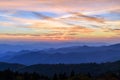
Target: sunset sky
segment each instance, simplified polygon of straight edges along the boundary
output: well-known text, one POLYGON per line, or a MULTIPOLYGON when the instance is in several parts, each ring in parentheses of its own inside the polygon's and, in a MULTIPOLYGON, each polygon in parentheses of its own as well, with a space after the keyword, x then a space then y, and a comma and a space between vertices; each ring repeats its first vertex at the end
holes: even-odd
POLYGON ((0 41, 8 40, 13 41, 17 41, 15 40, 22 41, 61 41, 59 42, 66 41, 77 41, 100 42, 120 42, 120 0, 0 0, 0 41))

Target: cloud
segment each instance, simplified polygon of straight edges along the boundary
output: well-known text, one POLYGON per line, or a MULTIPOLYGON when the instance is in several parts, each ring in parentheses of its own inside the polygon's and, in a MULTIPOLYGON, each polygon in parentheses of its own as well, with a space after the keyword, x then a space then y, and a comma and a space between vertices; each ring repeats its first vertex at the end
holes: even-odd
POLYGON ((1 26, 0 29, 1 29, 0 37, 0 39, 15 39, 38 40, 83 40, 102 39, 119 37, 119 30, 120 22, 119 20, 113 21, 99 17, 95 16, 97 17, 93 16, 96 14, 110 13, 108 12, 119 14, 120 4, 119 6, 120 0, 115 0, 117 1, 111 0, 65 0, 51 0, 53 1, 47 0, 0 0, 0 12, 4 11, 0 15, 4 18, 9 20, 7 21, 1 21, 0 24, 2 26, 8 28, 6 27, 12 27, 12 28, 11 32, 8 32, 10 31, 6 29, 6 31, 5 32, 1 31, 2 30, 1 26), (45 14, 44 12, 54 13, 58 15, 56 16, 52 17, 45 14), (24 15, 20 13, 18 12, 23 11, 25 13, 27 12, 31 14, 29 15, 25 15, 28 17, 23 16, 24 15), (30 17, 29 19, 29 16, 31 16, 35 18, 36 19, 34 19, 30 17), (20 14, 20 16, 17 14, 18 13, 20 14), (14 27, 16 27, 17 28, 13 28, 14 27))
POLYGON ((35 13, 40 19, 37 20, 21 18, 12 16, 6 16, 10 19, 16 22, 14 22, 15 24, 1 23, 4 26, 13 27, 11 26, 21 27, 21 28, 23 27, 28 29, 29 33, 25 34, 25 32, 24 31, 21 35, 21 31, 18 30, 18 33, 12 34, 11 35, 8 31, 8 35, 7 33, 6 35, 16 38, 15 37, 21 38, 25 37, 29 39, 32 39, 34 37, 38 39, 36 40, 47 39, 53 39, 51 40, 57 39, 61 40, 78 39, 87 37, 96 38, 94 37, 101 38, 99 37, 103 38, 104 37, 105 39, 106 35, 108 37, 112 36, 111 37, 115 35, 114 33, 116 32, 112 31, 107 32, 108 26, 111 29, 115 27, 113 26, 118 27, 119 25, 119 21, 107 21, 103 19, 98 18, 85 15, 84 15, 80 13, 74 13, 68 14, 63 17, 58 17, 55 18, 51 17, 41 14, 35 13), (29 29, 32 29, 30 32, 29 29), (42 17, 42 19, 40 18, 42 17), (69 15, 71 16, 68 16, 69 15))
POLYGON ((100 23, 104 23, 106 21, 104 19, 90 16, 82 14, 83 13, 72 12, 68 14, 71 16, 67 16, 66 14, 66 17, 64 17, 60 18, 64 20, 65 19, 75 20, 77 21, 80 20, 78 21, 83 20, 88 21, 92 22, 92 21, 100 23))
POLYGON ((53 18, 42 14, 37 12, 32 12, 35 16, 41 19, 53 20, 53 18))
POLYGON ((78 11, 83 12, 87 12, 96 11, 100 12, 101 11, 105 11, 113 9, 120 8, 119 4, 120 2, 120 0, 115 0, 117 1, 111 0, 76 0, 78 1, 72 0, 51 0, 53 1, 47 0, 0 0, 1 1, 0 4, 0 9, 3 10, 3 9, 6 10, 19 10, 34 11, 44 11, 53 12, 60 13, 64 12, 62 13, 71 12, 69 11, 74 12, 78 11))

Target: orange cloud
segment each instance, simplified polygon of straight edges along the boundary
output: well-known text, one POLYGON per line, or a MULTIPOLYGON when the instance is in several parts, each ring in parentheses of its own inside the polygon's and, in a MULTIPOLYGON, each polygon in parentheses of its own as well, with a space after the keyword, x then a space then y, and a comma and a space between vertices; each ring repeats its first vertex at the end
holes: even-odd
POLYGON ((89 16, 92 14, 96 14, 114 10, 119 10, 120 8, 120 4, 119 6, 120 0, 115 0, 117 1, 111 0, 66 0, 51 0, 53 1, 47 0, 1 0, 0 5, 0 10, 8 10, 8 12, 11 11, 12 15, 5 15, 1 17, 4 17, 11 21, 10 22, 6 22, 6 21, 0 23, 1 26, 12 27, 18 27, 17 31, 13 30, 10 32, 6 30, 5 32, 3 31, 0 32, 0 39, 13 39, 18 40, 16 39, 25 40, 63 40, 61 41, 68 40, 95 40, 93 39, 98 40, 103 39, 101 40, 108 39, 117 38, 119 37, 120 29, 119 31, 120 21, 112 21, 106 20, 102 18, 93 17, 89 16), (30 11, 39 19, 30 19, 17 17, 13 16, 15 13, 13 12, 21 11, 19 10, 26 11, 30 11), (51 17, 38 13, 41 12, 50 12, 54 13, 61 14, 60 16, 56 17, 51 17), (28 32, 25 32, 23 29, 27 29, 28 32), (21 27, 23 31, 19 30, 21 27), (13 33, 15 34, 11 34, 11 32, 13 33))

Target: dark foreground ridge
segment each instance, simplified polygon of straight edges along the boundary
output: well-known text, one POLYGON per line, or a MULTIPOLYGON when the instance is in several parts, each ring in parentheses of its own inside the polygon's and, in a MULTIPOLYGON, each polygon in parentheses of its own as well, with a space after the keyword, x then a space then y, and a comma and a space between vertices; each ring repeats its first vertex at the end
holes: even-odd
POLYGON ((2 71, 0 71, 0 80, 120 80, 120 72, 107 72, 103 74, 97 75, 98 76, 94 75, 89 74, 91 73, 83 74, 84 73, 80 74, 82 73, 75 73, 73 70, 69 75, 64 72, 65 73, 54 74, 54 75, 50 77, 50 76, 41 75, 35 72, 31 73, 26 73, 28 72, 22 73, 20 73, 16 71, 17 72, 14 72, 9 69, 2 71))
POLYGON ((35 72, 42 75, 53 76, 55 74, 66 73, 68 75, 73 71, 78 74, 81 73, 81 74, 85 74, 90 73, 92 75, 98 75, 103 74, 107 72, 111 72, 115 73, 114 72, 116 73, 120 71, 120 61, 115 61, 117 62, 110 62, 98 64, 94 63, 78 64, 39 64, 28 66, 23 65, 19 64, 15 64, 5 63, 1 62, 0 65, 0 71, 5 71, 3 70, 9 69, 13 71, 17 71, 21 73, 22 73, 26 72, 31 73, 35 72))
POLYGON ((23 65, 19 64, 13 64, 0 62, 0 80, 120 80, 120 61, 117 61, 115 62, 98 64, 94 63, 78 64, 40 64, 28 66, 23 65))

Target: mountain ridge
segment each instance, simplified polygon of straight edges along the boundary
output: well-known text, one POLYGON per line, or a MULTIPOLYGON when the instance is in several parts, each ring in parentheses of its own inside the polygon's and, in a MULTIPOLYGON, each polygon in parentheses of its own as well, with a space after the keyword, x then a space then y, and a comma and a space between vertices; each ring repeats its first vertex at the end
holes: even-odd
POLYGON ((114 72, 116 73, 120 71, 120 60, 118 61, 113 62, 99 63, 100 64, 94 63, 89 63, 73 64, 37 64, 28 66, 20 64, 17 64, 17 68, 16 66, 15 68, 16 64, 10 63, 0 62, 0 71, 3 71, 8 69, 22 73, 28 72, 26 73, 31 73, 35 72, 42 75, 53 76, 54 74, 67 73, 68 76, 73 70, 76 74, 83 73, 81 74, 86 74, 91 73, 89 74, 96 75, 103 74, 107 72, 111 72, 115 73, 114 72), (5 66, 7 65, 7 67, 3 67, 5 66))
POLYGON ((33 51, 31 51, 27 50, 29 51, 17 52, 17 53, 21 55, 18 55, 11 57, 6 60, 2 60, 5 61, 13 63, 18 63, 27 65, 38 64, 54 64, 63 63, 68 64, 75 63, 73 64, 80 63, 85 63, 94 62, 99 63, 106 62, 110 61, 110 62, 118 60, 120 60, 120 44, 113 44, 115 45, 105 46, 96 47, 90 46, 78 46, 66 47, 55 49, 54 48, 50 49, 39 50, 33 51))

